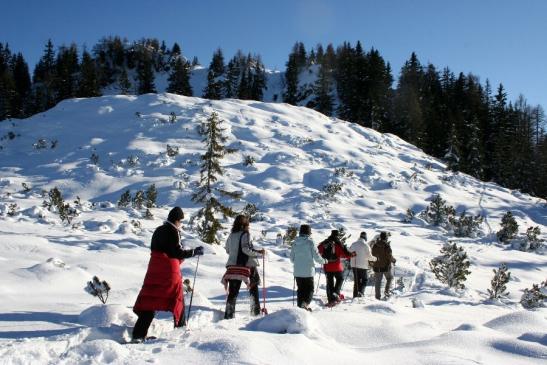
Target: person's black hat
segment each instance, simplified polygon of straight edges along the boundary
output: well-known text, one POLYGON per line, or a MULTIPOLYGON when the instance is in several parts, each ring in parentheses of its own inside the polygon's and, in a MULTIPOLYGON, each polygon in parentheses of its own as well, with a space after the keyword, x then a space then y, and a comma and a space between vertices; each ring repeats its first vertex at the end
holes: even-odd
POLYGON ((339 231, 337 230, 331 230, 331 237, 338 237, 339 235, 339 231))
POLYGON ((385 241, 385 239, 386 241, 388 237, 388 233, 385 231, 381 231, 380 234, 380 239, 385 241))
POLYGON ((300 226, 300 230, 299 234, 302 235, 311 235, 311 229, 310 225, 304 224, 300 226))
POLYGON ((169 212, 167 220, 172 223, 174 223, 177 221, 184 219, 184 215, 183 211, 179 206, 175 207, 169 212))
POLYGON ((360 238, 365 239, 363 240, 367 240, 367 233, 364 231, 360 233, 360 238))

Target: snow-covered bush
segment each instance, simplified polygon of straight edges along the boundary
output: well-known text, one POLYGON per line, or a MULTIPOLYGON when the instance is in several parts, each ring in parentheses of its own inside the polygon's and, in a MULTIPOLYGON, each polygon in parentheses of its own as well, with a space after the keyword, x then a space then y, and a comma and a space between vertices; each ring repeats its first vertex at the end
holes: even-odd
POLYGON ((136 167, 138 166, 140 162, 139 161, 139 156, 129 155, 125 162, 128 167, 136 167))
POLYGON ((39 139, 33 144, 33 148, 38 149, 43 149, 47 148, 47 141, 44 139, 39 139))
POLYGON ((413 219, 414 220, 416 213, 410 208, 408 208, 402 220, 403 223, 412 223, 413 219))
POLYGON ((175 146, 172 146, 170 145, 168 143, 166 148, 167 150, 166 152, 167 156, 172 157, 174 157, 178 155, 179 153, 179 147, 175 146))
POLYGON ((105 304, 108 298, 109 292, 111 289, 110 285, 106 281, 102 281, 95 275, 91 281, 87 282, 87 286, 83 289, 93 296, 98 297, 101 302, 105 304))
POLYGON ((337 167, 339 168, 335 168, 334 173, 335 176, 338 177, 351 177, 353 176, 353 172, 348 170, 346 167, 337 167))
POLYGON ((92 153, 91 157, 90 155, 90 160, 93 165, 97 165, 99 161, 99 157, 96 153, 92 153))
POLYGON ((128 207, 131 203, 132 197, 131 199, 131 194, 129 190, 126 190, 121 196, 117 203, 119 208, 124 208, 128 207))
POLYGON ((151 220, 155 218, 154 217, 152 213, 148 207, 145 212, 144 218, 147 219, 151 220))
POLYGON ((521 249, 525 251, 536 251, 540 249, 543 245, 544 240, 540 238, 541 234, 541 231, 538 225, 537 227, 529 227, 526 232, 523 243, 521 245, 521 249))
POLYGON ((289 226, 283 236, 283 241, 284 245, 292 246, 292 244, 296 238, 297 237, 298 229, 296 226, 289 226))
POLYGON ((454 233, 455 236, 460 237, 476 237, 480 231, 480 226, 483 222, 483 218, 481 215, 471 216, 467 216, 464 210, 457 219, 454 215, 449 217, 449 222, 450 228, 454 233))
POLYGON ((438 280, 452 288, 461 289, 466 286, 462 283, 466 281, 467 277, 470 273, 468 269, 470 265, 467 255, 463 248, 458 246, 454 243, 446 243, 440 250, 441 255, 434 258, 430 261, 430 268, 438 280))
POLYGON ((146 192, 146 198, 145 205, 147 208, 151 208, 156 206, 157 195, 157 191, 154 183, 150 185, 146 192))
POLYGON ((436 226, 441 226, 445 227, 448 225, 450 217, 454 216, 456 212, 452 206, 446 204, 446 200, 442 199, 440 195, 434 195, 429 206, 423 211, 420 215, 425 221, 436 226))
POLYGON ((502 218, 501 228, 496 234, 499 241, 505 243, 514 238, 515 238, 518 232, 518 225, 514 217, 509 210, 502 218))
POLYGON ((169 115, 169 122, 173 124, 174 123, 175 123, 177 118, 175 112, 171 112, 169 115))
POLYGON ((520 301, 520 302, 524 308, 529 309, 541 307, 544 305, 544 302, 547 297, 547 279, 540 284, 533 284, 532 289, 525 289, 520 301))
POLYGON ((243 161, 244 166, 253 166, 256 161, 256 160, 253 156, 247 155, 244 158, 244 163, 243 161))
POLYGON ((45 199, 42 205, 50 211, 56 211, 63 222, 66 221, 69 225, 75 217, 79 215, 79 212, 75 208, 71 207, 69 203, 65 203, 65 202, 60 191, 56 186, 48 192, 48 196, 46 200, 45 199))
POLYGON ((31 188, 26 182, 23 182, 22 185, 23 188, 23 192, 27 193, 30 192, 31 188))
POLYGON ((506 290, 507 290, 506 285, 510 280, 511 274, 508 270, 507 266, 503 263, 497 270, 493 268, 494 276, 491 282, 491 288, 487 290, 491 299, 496 299, 500 298, 505 297, 509 294, 506 290))
POLYGON ((145 197, 145 193, 141 190, 138 190, 132 200, 132 207, 139 210, 142 209, 143 206, 146 199, 145 197))
POLYGON ((261 221, 263 218, 255 204, 251 203, 247 203, 241 213, 241 214, 246 215, 249 219, 250 222, 254 222, 261 221))
POLYGON ((321 198, 324 199, 330 200, 334 200, 337 194, 342 190, 343 184, 344 183, 336 182, 331 182, 329 183, 328 183, 322 187, 322 191, 321 198))
POLYGON ((8 207, 7 215, 11 217, 15 216, 18 212, 18 208, 19 208, 17 204, 15 203, 10 203, 8 207))

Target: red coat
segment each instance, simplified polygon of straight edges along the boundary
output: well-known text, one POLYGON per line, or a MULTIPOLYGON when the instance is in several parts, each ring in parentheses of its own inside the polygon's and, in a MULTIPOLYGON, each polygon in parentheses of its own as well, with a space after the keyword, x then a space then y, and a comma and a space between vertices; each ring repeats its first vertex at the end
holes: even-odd
POLYGON ((184 303, 182 285, 182 277, 180 269, 180 265, 183 260, 176 258, 170 258, 164 253, 156 251, 151 251, 151 256, 144 282, 133 308, 134 312, 143 311, 168 311, 172 312, 176 323, 178 323, 184 310, 184 303))
MULTIPOLYGON (((342 258, 350 258, 351 254, 340 245, 342 244, 335 244, 335 253, 338 258, 334 261, 329 262, 324 265, 324 272, 343 272, 344 268, 341 261, 342 258)), ((322 244, 318 245, 318 251, 322 256, 324 252, 324 248, 322 244)))

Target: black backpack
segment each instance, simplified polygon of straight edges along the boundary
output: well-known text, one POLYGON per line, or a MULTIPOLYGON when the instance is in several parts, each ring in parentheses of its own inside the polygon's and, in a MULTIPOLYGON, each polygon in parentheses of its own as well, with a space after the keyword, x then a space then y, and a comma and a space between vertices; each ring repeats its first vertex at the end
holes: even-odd
POLYGON ((321 256, 326 260, 329 262, 332 262, 338 260, 338 257, 336 253, 336 248, 335 250, 336 243, 333 241, 327 239, 319 244, 323 246, 323 252, 321 256))

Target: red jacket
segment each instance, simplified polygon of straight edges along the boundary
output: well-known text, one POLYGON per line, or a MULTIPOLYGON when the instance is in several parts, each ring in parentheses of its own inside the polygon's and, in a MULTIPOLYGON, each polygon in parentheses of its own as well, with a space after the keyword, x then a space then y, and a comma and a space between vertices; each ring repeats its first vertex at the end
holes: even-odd
MULTIPOLYGON (((340 272, 345 271, 341 261, 342 258, 350 258, 351 254, 347 250, 343 248, 341 244, 337 243, 335 246, 335 253, 337 257, 336 261, 331 261, 324 265, 324 272, 340 272)), ((322 256, 324 252, 324 248, 323 244, 318 245, 318 251, 322 256)))
POLYGON ((178 323, 184 310, 184 305, 182 285, 182 277, 180 269, 180 265, 183 260, 176 258, 171 258, 162 252, 152 251, 147 271, 143 285, 133 308, 134 312, 143 311, 168 311, 172 312, 176 323, 178 323))

